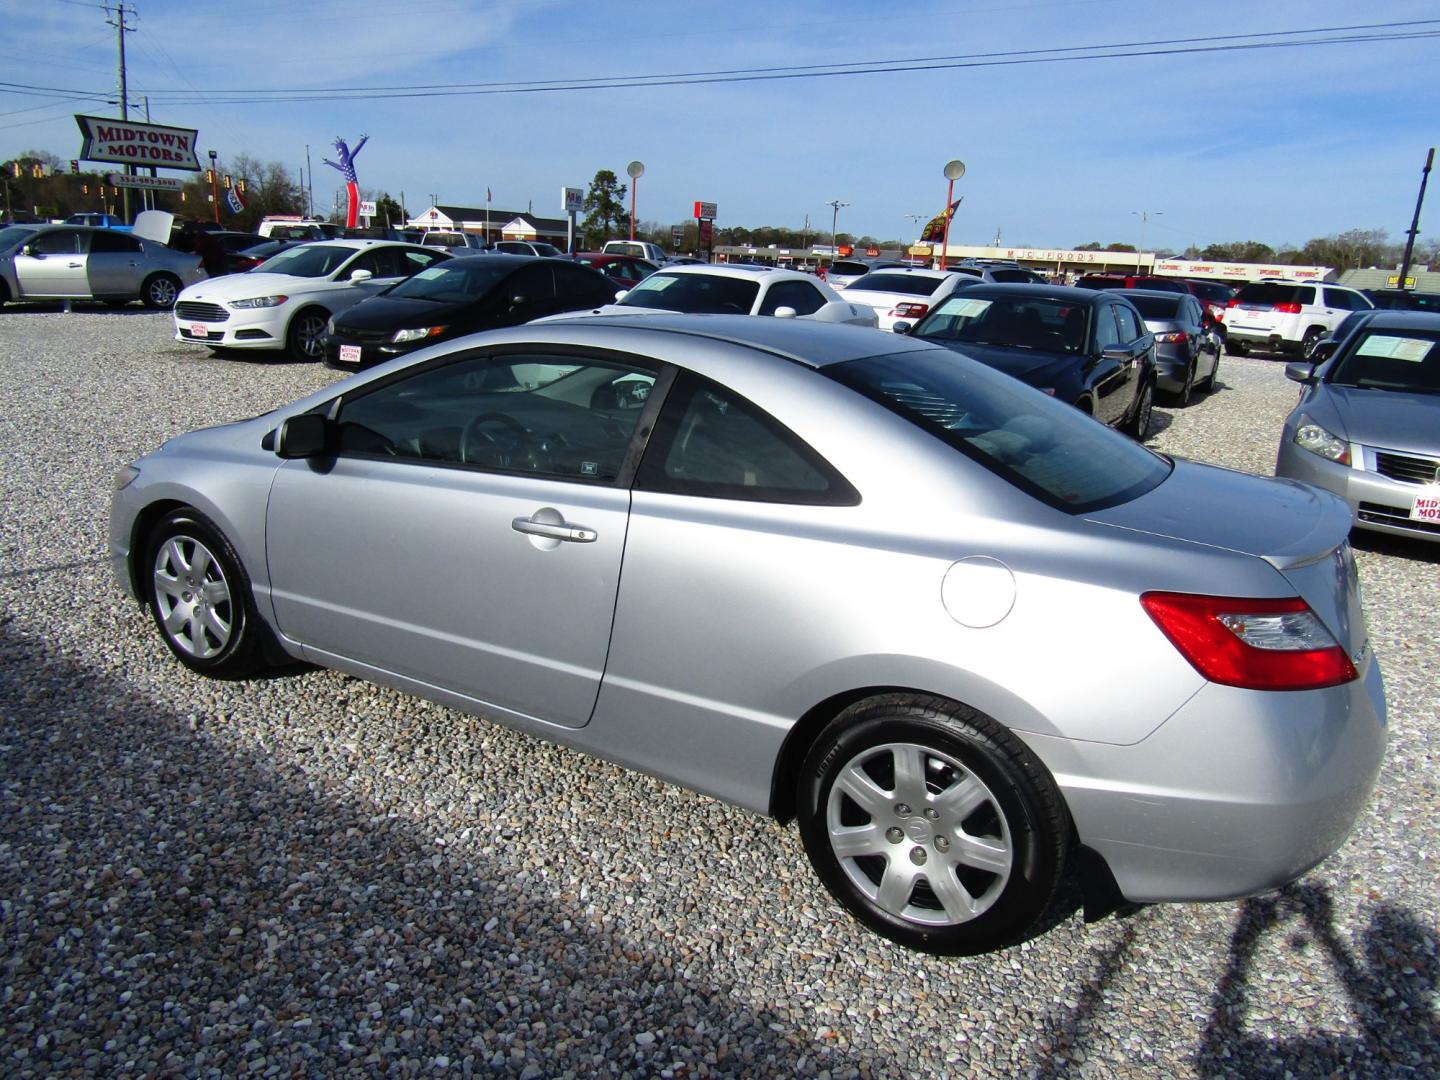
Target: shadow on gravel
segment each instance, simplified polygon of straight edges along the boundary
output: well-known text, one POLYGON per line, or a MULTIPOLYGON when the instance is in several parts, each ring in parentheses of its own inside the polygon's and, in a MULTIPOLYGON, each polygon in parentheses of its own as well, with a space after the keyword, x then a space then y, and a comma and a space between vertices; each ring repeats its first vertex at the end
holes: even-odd
POLYGON ((533 1076, 704 1071, 697 1045, 718 1054, 709 1070, 744 1075, 790 1075, 824 1051, 783 1014, 748 1010, 712 979, 703 953, 682 964, 683 947, 619 931, 556 880, 535 874, 545 854, 528 850, 524 835, 487 836, 450 850, 406 820, 365 814, 366 802, 343 787, 331 791, 290 762, 240 753, 118 681, 96 675, 0 624, 0 1071, 8 1078, 60 1075, 259 1073, 320 1076, 359 1071, 417 1076, 448 1068, 533 1076))
MULTIPOLYGON (((1269 896, 1245 901, 1230 942, 1227 965, 1212 995, 1210 1010, 1193 1063, 1202 1077, 1360 1077, 1433 1076, 1440 1059, 1440 1021, 1431 1000, 1440 985, 1440 959, 1431 933, 1408 913, 1392 905, 1379 905, 1364 933, 1365 959, 1357 960, 1335 928, 1332 901, 1324 886, 1297 884, 1269 896), (1357 1036, 1329 1033, 1312 1027, 1294 1038, 1274 1039, 1249 1030, 1251 971, 1264 934, 1284 933, 1290 949, 1320 948, 1345 993, 1345 1003, 1362 1033, 1357 1036)), ((1087 1049, 1091 1031, 1113 985, 1123 980, 1133 950, 1144 947, 1131 923, 1104 952, 1069 1010, 1049 1016, 1043 1024, 1036 1057, 1044 1063, 1031 1075, 1041 1080, 1071 1075, 1087 1049)), ((1302 998, 1321 991, 1301 984, 1286 984, 1285 995, 1302 998)))
POLYGON ((1440 562, 1440 542, 1433 542, 1359 529, 1352 529, 1350 540, 1354 548, 1414 561, 1440 562))
POLYGON ((1364 958, 1357 958, 1335 928, 1333 906, 1328 890, 1319 885, 1292 885, 1277 895, 1251 899, 1244 904, 1230 944, 1228 967, 1213 996, 1211 1012, 1196 1061, 1205 1076, 1287 1077, 1292 1076, 1434 1076, 1440 1065, 1440 1018, 1432 1001, 1440 983, 1440 960, 1432 932, 1401 908, 1381 903, 1363 934, 1364 958), (1252 962, 1261 937, 1269 931, 1288 932, 1292 949, 1320 949, 1345 992, 1351 1012, 1362 1033, 1356 1037, 1313 1030, 1299 1037, 1277 1040, 1261 1037, 1245 1029, 1252 962))
MULTIPOLYGON (((111 306, 102 302, 77 300, 70 302, 72 309, 68 314, 83 315, 124 316, 133 315, 170 315, 169 309, 151 309, 136 301, 120 306, 111 306)), ((49 314, 64 313, 65 301, 6 301, 0 308, 0 314, 49 314)))

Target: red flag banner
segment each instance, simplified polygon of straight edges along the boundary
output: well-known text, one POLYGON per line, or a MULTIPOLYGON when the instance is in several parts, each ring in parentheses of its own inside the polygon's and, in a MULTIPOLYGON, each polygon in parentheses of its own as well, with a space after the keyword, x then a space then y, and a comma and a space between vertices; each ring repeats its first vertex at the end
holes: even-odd
POLYGON ((963 195, 951 205, 929 221, 922 232, 919 239, 921 243, 937 242, 943 239, 947 222, 953 215, 956 209, 963 200, 963 195))

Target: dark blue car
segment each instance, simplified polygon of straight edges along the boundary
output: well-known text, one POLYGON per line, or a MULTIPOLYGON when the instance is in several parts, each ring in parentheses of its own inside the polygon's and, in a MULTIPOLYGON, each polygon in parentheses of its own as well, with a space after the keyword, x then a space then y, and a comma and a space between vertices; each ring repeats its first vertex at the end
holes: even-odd
POLYGON ((1134 304, 1112 292, 1043 285, 983 284, 963 288, 942 301, 912 328, 898 323, 895 330, 950 347, 986 365, 1001 370, 1143 441, 1149 432, 1156 378, 1156 343, 1134 304))

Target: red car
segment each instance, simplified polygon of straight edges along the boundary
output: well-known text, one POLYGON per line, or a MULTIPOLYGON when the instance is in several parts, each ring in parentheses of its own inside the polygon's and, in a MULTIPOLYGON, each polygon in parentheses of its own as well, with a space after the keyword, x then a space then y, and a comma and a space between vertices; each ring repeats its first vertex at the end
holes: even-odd
POLYGON ((658 266, 646 260, 627 255, 598 253, 578 253, 572 256, 576 261, 599 271, 627 288, 632 286, 658 270, 658 266))

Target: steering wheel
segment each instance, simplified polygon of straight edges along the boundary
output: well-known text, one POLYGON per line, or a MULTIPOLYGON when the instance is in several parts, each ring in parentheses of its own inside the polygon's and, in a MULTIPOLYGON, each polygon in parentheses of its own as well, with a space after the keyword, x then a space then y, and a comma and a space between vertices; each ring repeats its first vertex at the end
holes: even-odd
POLYGON ((503 467, 510 465, 512 452, 526 444, 529 438, 529 430, 511 416, 496 412, 479 414, 468 422, 462 433, 459 449, 460 461, 467 463, 477 463, 476 453, 483 448, 490 464, 503 467), (494 433, 485 430, 485 425, 497 425, 505 430, 507 437, 504 442, 494 433))

